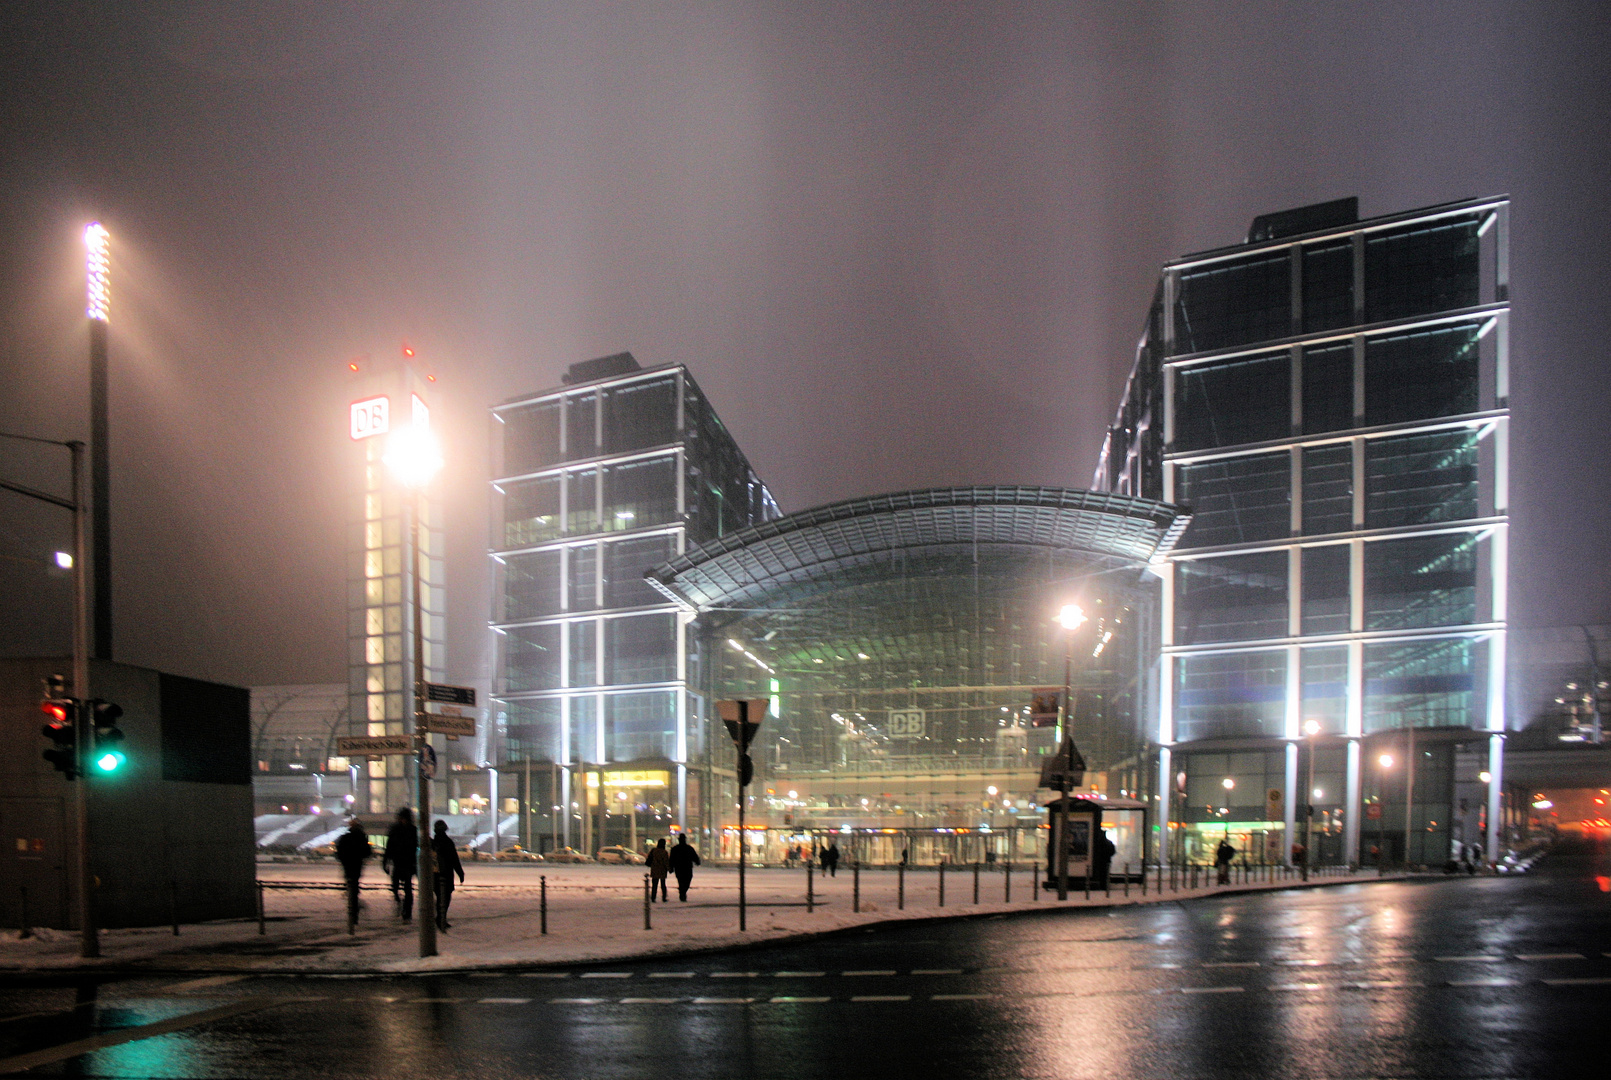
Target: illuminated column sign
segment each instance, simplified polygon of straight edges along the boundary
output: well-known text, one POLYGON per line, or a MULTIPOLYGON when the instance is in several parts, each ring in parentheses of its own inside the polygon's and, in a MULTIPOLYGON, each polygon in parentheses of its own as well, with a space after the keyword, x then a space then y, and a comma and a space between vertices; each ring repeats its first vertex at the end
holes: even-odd
POLYGON ((389 399, 385 395, 351 403, 350 408, 350 438, 356 441, 387 433, 389 429, 389 399))

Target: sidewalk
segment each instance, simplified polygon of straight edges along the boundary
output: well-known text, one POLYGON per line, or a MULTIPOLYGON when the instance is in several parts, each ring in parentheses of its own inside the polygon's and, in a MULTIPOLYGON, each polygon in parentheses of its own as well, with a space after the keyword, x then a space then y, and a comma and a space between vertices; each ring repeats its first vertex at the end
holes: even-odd
POLYGON ((906 873, 904 910, 899 908, 897 872, 865 869, 860 876, 860 912, 854 911, 854 873, 842 868, 837 878, 814 878, 814 911, 806 908, 806 873, 799 869, 753 869, 746 871, 747 931, 738 930, 737 869, 705 867, 696 872, 687 903, 678 902, 673 879, 670 902, 650 905, 652 929, 644 930, 643 868, 610 866, 511 866, 469 863, 467 884, 456 891, 450 912, 451 929, 439 935, 439 956, 419 958, 417 925, 401 924, 378 867, 366 873, 363 911, 356 935, 347 935, 339 869, 333 864, 259 864, 259 881, 265 885, 265 934, 255 918, 181 926, 177 938, 169 927, 103 931, 101 959, 80 960, 74 932, 42 930, 22 939, 16 929, 0 932, 0 971, 105 970, 176 973, 378 974, 532 967, 695 953, 802 939, 830 932, 904 921, 1016 914, 1168 902, 1225 894, 1381 881, 1375 870, 1350 876, 1315 875, 1307 885, 1294 878, 1172 890, 1159 893, 1153 879, 1144 898, 1138 884, 1115 886, 1110 894, 1073 892, 1065 903, 1046 891, 1033 898, 1028 870, 1014 869, 1009 903, 1000 870, 979 874, 979 904, 973 901, 973 868, 951 869, 944 875, 945 907, 939 907, 939 875, 932 867, 906 873), (539 907, 541 879, 546 878, 549 933, 541 934, 539 907))

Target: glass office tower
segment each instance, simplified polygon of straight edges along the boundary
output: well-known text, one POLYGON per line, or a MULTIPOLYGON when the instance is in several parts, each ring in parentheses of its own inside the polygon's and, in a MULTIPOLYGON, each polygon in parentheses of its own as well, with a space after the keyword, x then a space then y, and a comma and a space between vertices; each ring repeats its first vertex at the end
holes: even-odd
POLYGON ((641 833, 686 824, 688 806, 700 796, 686 763, 701 754, 701 702, 690 694, 690 668, 698 662, 697 644, 678 608, 645 582, 644 572, 682 554, 687 547, 778 516, 779 510, 685 367, 641 368, 628 352, 572 366, 561 388, 515 399, 493 408, 494 442, 501 452, 494 488, 494 631, 498 640, 493 709, 503 736, 502 768, 532 776, 528 800, 567 811, 529 818, 528 839, 593 849, 606 843, 628 843, 641 833))
POLYGON ((1307 831, 1316 860, 1440 864, 1479 841, 1496 858, 1504 728, 1508 395, 1508 199, 1496 196, 1360 221, 1354 198, 1258 217, 1245 243, 1175 260, 1165 265, 1121 407, 1106 441, 1092 487, 1182 504, 1194 513, 1191 527, 1163 564, 1157 767, 1172 821, 1174 857, 1201 859, 1226 832, 1259 859, 1286 860, 1307 831))

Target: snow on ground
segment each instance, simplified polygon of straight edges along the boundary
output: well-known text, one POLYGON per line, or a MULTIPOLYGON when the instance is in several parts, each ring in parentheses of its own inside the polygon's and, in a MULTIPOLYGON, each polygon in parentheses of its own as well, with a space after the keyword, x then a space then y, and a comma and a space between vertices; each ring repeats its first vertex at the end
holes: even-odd
MULTIPOLYGON (((96 966, 181 971, 367 973, 558 965, 688 953, 783 940, 885 922, 1188 899, 1224 891, 1207 885, 1159 894, 1153 881, 1145 898, 1135 884, 1126 898, 1118 885, 1109 896, 1073 892, 1065 903, 1044 891, 1036 898, 1027 870, 1014 869, 1009 903, 1000 870, 981 872, 979 903, 974 904, 972 867, 945 873, 945 908, 939 906, 939 875, 932 867, 906 873, 904 910, 899 906, 899 878, 894 870, 864 870, 860 877, 860 912, 855 912, 854 874, 843 867, 836 878, 813 877, 814 909, 806 908, 807 875, 803 869, 751 869, 746 872, 747 930, 739 931, 737 869, 705 866, 696 871, 687 902, 678 902, 674 878, 669 882, 671 901, 650 905, 651 929, 644 929, 644 869, 630 866, 466 864, 467 882, 455 892, 449 916, 451 929, 438 935, 439 956, 419 958, 417 924, 402 924, 378 865, 366 869, 358 933, 348 936, 340 871, 332 861, 300 864, 259 863, 266 921, 263 935, 256 919, 182 925, 176 938, 170 926, 103 931, 101 960, 80 961, 76 933, 41 929, 23 938, 16 929, 0 932, 0 969, 59 969, 96 966), (549 933, 541 934, 539 904, 542 880, 546 879, 549 933)), ((1313 884, 1378 879, 1374 871, 1351 878, 1321 876, 1313 884)), ((1236 886, 1256 889, 1293 887, 1295 878, 1236 886)))

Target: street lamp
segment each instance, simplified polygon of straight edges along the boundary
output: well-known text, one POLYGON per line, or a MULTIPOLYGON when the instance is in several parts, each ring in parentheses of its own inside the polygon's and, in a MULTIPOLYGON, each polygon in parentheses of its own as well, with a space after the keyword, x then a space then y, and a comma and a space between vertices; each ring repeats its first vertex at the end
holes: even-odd
POLYGON ((93 592, 93 656, 99 659, 112 659, 109 431, 109 373, 108 350, 109 314, 109 231, 97 221, 85 228, 86 266, 86 308, 90 346, 90 485, 93 592))
POLYGON ((1228 841, 1228 821, 1230 792, 1235 788, 1235 782, 1233 778, 1227 777, 1222 780, 1222 786, 1225 792, 1225 803, 1224 810, 1226 817, 1224 824, 1224 832, 1226 840, 1228 841))
POLYGON ((436 438, 422 423, 397 429, 391 436, 383 460, 399 483, 413 494, 412 500, 404 500, 412 518, 411 527, 404 530, 411 535, 411 578, 413 597, 414 736, 417 744, 416 763, 419 817, 420 920, 419 931, 420 957, 437 955, 435 873, 431 840, 429 773, 427 766, 429 738, 424 725, 426 700, 423 637, 423 600, 422 577, 424 496, 426 487, 444 464, 436 438))
POLYGON ((1300 871, 1303 880, 1307 881, 1312 848, 1312 831, 1315 761, 1316 752, 1315 737, 1319 732, 1321 727, 1318 721, 1311 719, 1304 723, 1304 732, 1308 740, 1308 783, 1306 789, 1304 835, 1304 860, 1300 871))

